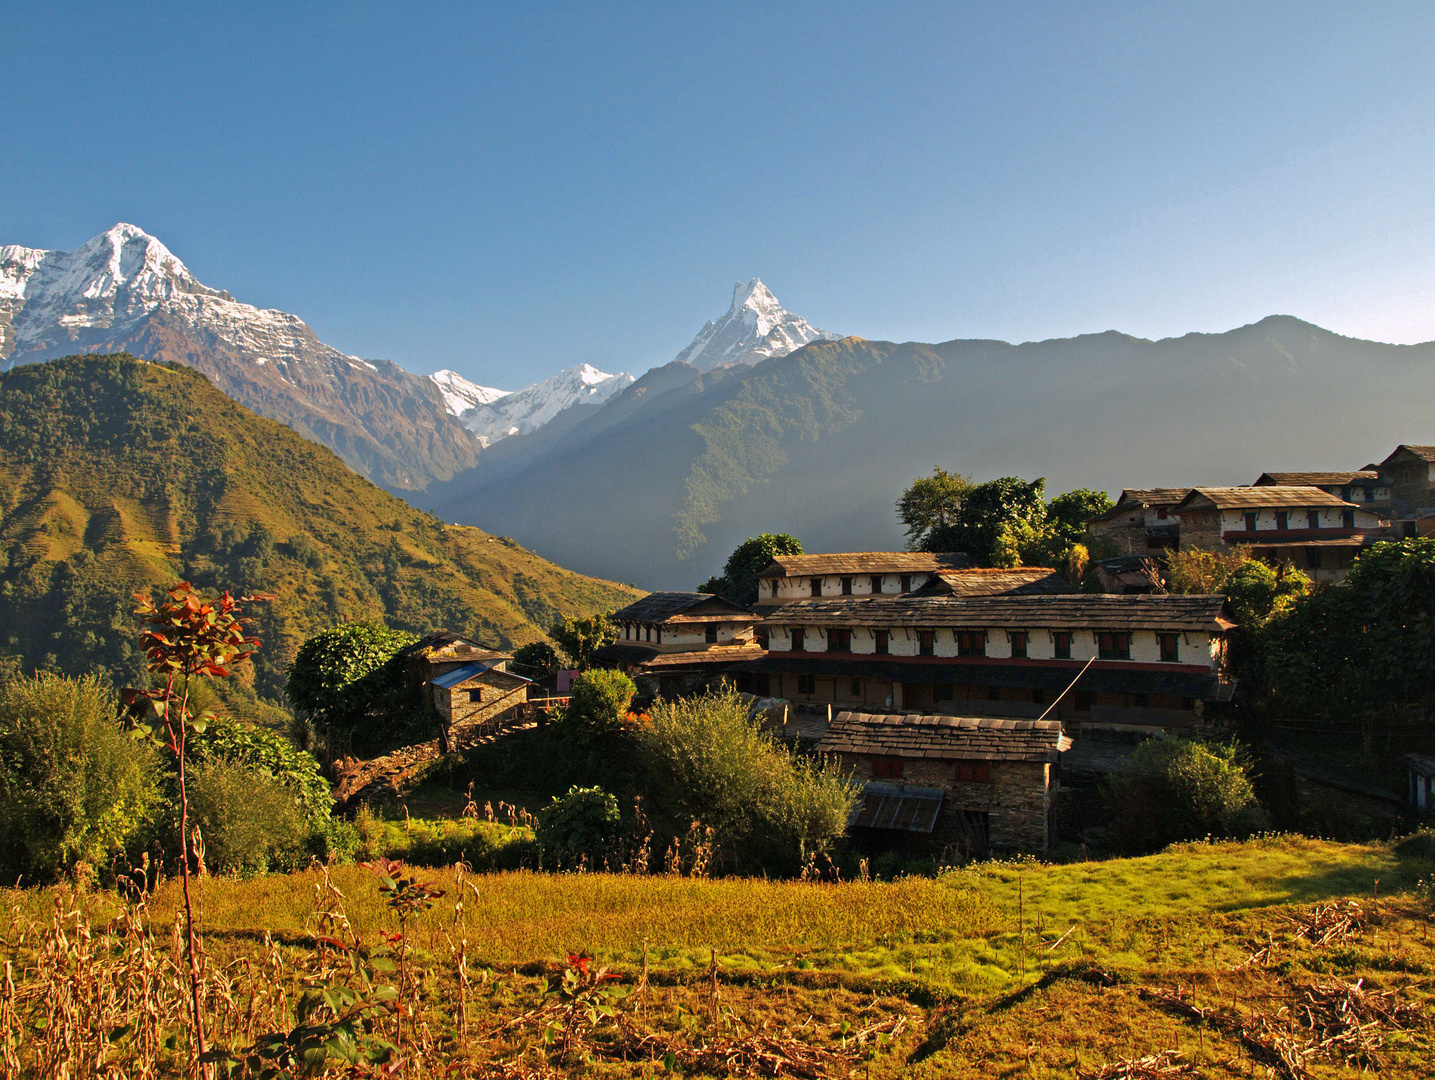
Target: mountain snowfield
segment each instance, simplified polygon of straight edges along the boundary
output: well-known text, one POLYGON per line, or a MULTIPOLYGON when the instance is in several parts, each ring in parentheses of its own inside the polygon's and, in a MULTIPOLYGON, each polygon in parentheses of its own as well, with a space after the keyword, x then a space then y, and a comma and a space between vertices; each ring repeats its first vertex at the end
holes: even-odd
POLYGON ((688 347, 674 359, 703 371, 738 364, 753 365, 774 357, 782 357, 811 342, 837 340, 842 336, 812 326, 804 319, 785 310, 759 278, 735 284, 730 309, 720 320, 707 322, 688 347))
POLYGON ((476 406, 488 404, 507 395, 511 392, 477 384, 448 369, 442 369, 429 376, 438 388, 443 397, 447 411, 457 417, 476 406))
POLYGON ((474 406, 462 412, 461 421, 484 447, 510 436, 530 433, 550 422, 565 410, 578 406, 600 406, 633 383, 635 378, 628 373, 608 374, 586 364, 579 364, 524 389, 474 406))

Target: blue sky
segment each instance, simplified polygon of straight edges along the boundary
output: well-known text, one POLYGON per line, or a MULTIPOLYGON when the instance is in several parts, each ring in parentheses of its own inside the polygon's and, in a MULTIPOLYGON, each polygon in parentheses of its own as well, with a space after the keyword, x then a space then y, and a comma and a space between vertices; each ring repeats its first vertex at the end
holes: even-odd
POLYGON ((1402 342, 1435 339, 1435 4, 1246 4, 338 5, 13 5, 5 15, 0 242, 71 248, 122 219, 158 235, 205 282, 248 302, 298 313, 331 345, 426 372, 444 367, 511 389, 579 361, 636 372, 671 359, 705 321, 726 309, 733 281, 760 275, 788 308, 827 329, 895 340, 1032 339, 1117 329, 1149 337, 1227 329, 1275 313, 1294 314, 1346 334, 1402 342))

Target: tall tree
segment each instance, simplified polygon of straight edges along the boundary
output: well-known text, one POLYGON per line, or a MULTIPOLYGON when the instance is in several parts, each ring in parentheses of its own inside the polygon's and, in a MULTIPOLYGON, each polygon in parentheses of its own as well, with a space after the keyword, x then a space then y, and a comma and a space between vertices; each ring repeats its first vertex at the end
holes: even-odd
POLYGON ((906 530, 911 550, 928 551, 956 550, 942 545, 951 543, 950 534, 961 524, 964 501, 974 486, 968 477, 935 466, 932 477, 921 477, 913 481, 897 501, 897 514, 906 530))
POLYGON ((598 614, 584 618, 565 617, 552 624, 548 633, 576 669, 586 670, 591 666, 593 654, 596 650, 617 641, 619 634, 617 627, 606 614, 598 614))
POLYGON ((698 591, 712 593, 739 605, 749 606, 758 600, 758 575, 780 555, 803 555, 803 547, 797 539, 789 534, 764 533, 748 539, 738 546, 726 561, 723 574, 699 586, 698 591))

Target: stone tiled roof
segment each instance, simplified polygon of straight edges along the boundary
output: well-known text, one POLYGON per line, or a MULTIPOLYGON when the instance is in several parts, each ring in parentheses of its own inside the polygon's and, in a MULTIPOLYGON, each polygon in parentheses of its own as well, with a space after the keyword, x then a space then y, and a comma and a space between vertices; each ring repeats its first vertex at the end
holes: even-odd
POLYGON ((653 592, 613 613, 610 618, 616 621, 659 623, 684 615, 701 604, 711 609, 712 619, 699 619, 695 616, 693 621, 720 621, 723 615, 728 614, 745 616, 752 613, 715 595, 695 592, 653 592))
POLYGON ((1106 630, 1148 629, 1204 631, 1213 632, 1234 626, 1225 616, 1225 596, 1216 595, 1071 594, 1052 595, 855 597, 842 599, 794 601, 770 612, 766 621, 774 625, 973 628, 1056 629, 1094 628, 1106 630))
POLYGON ((1072 593, 1076 591, 1075 587, 1053 569, 1032 567, 1016 569, 977 568, 960 570, 942 570, 937 572, 936 577, 917 590, 917 595, 942 595, 971 596, 1072 593))
POLYGON ((1431 463, 1435 463, 1435 446, 1427 446, 1402 444, 1380 464, 1389 464, 1403 454, 1410 455, 1431 463))
POLYGON ((1291 508, 1323 507, 1360 508, 1316 487, 1293 485, 1264 485, 1257 487, 1208 487, 1196 488, 1180 503, 1172 509, 1178 515, 1187 510, 1291 508))
POLYGON ((1193 490, 1187 486, 1182 488, 1123 489, 1114 507, 1106 512, 1090 520, 1098 521, 1122 514, 1129 513, 1143 506, 1172 506, 1184 499, 1193 490))
POLYGON ((512 658, 511 651, 496 650, 475 642, 451 631, 439 630, 400 650, 400 655, 410 657, 421 654, 431 662, 441 662, 459 660, 488 663, 512 658))
POLYGON ((766 655, 766 650, 758 644, 745 644, 737 646, 714 646, 704 649, 659 653, 643 662, 644 669, 664 669, 719 664, 732 664, 757 660, 766 655))
POLYGON ((1331 471, 1321 472, 1264 472, 1255 482, 1255 486, 1308 486, 1339 485, 1358 483, 1381 482, 1378 472, 1361 470, 1344 472, 1331 471))
POLYGON ((838 713, 816 747, 817 752, 865 754, 911 758, 1052 762, 1072 744, 1058 721, 955 716, 926 714, 843 712, 838 713))
POLYGON ((971 559, 964 553, 957 552, 939 553, 917 552, 854 552, 846 553, 790 555, 777 557, 759 576, 764 577, 782 576, 791 577, 858 574, 935 572, 941 569, 970 567, 971 559))

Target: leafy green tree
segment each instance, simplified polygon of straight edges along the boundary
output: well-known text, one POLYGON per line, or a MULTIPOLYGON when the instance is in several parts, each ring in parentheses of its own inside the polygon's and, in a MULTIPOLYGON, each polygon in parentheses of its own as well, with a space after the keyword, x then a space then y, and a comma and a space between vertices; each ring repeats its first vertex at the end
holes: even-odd
POLYGON ((974 486, 968 477, 935 466, 932 477, 919 477, 902 493, 897 502, 897 515, 907 532, 909 548, 921 551, 949 551, 958 549, 943 545, 953 543, 952 534, 962 523, 964 502, 974 486))
POLYGON ((418 640, 413 636, 372 622, 347 624, 319 632, 302 644, 288 673, 285 691, 300 718, 325 733, 356 737, 361 747, 373 748, 412 721, 413 704, 405 692, 400 651, 418 640))
POLYGON ((582 618, 567 616, 553 623, 549 630, 549 636, 564 653, 574 668, 584 671, 591 666, 594 651, 617 641, 619 636, 618 628, 607 615, 598 614, 582 618))
POLYGON ((658 701, 648 723, 637 730, 638 748, 647 773, 650 807, 669 836, 685 834, 693 820, 713 831, 719 866, 746 873, 792 874, 803 866, 807 858, 827 850, 844 832, 854 796, 842 774, 822 763, 798 756, 759 730, 748 717, 746 704, 732 691, 721 691, 695 697, 658 701))
POLYGON ((1105 492, 1079 488, 1054 496, 1046 506, 1046 524, 1050 533, 1058 542, 1064 551, 1086 542, 1086 522, 1114 508, 1114 502, 1105 492))
POLYGON ((550 804, 538 811, 535 835, 545 857, 561 868, 574 867, 584 862, 592 869, 602 869, 605 857, 615 852, 622 824, 617 798, 600 787, 583 787, 573 786, 562 798, 554 797, 550 804))
POLYGON ((1272 567, 1258 560, 1250 559, 1240 565, 1224 584, 1221 591, 1228 595, 1232 612, 1236 620, 1247 633, 1257 633, 1272 617, 1277 617, 1290 608, 1295 601, 1310 592, 1311 582, 1303 573, 1287 565, 1272 567))
POLYGON ((550 677, 558 670, 561 664, 558 654, 551 644, 545 641, 536 641, 524 645, 515 650, 511 667, 515 673, 531 679, 542 679, 550 677))
POLYGON ((1205 837, 1244 835, 1266 826, 1266 818, 1257 801, 1243 749, 1236 743, 1209 743, 1177 738, 1154 738, 1140 744, 1125 770, 1109 777, 1104 794, 1119 847, 1128 851, 1150 851, 1174 842, 1205 837))
POLYGON ((190 783, 191 816, 201 833, 206 866, 216 873, 248 875, 274 870, 294 870, 304 863, 311 829, 292 793, 275 776, 241 761, 218 756, 195 766, 190 783))
POLYGON ((566 734, 584 741, 590 741, 625 727, 628 709, 636 692, 636 686, 628 676, 621 671, 604 669, 594 669, 585 672, 576 679, 573 685, 570 703, 556 719, 566 734))
POLYGON ((67 678, 46 671, 31 677, 16 677, 0 687, 0 863, 6 884, 13 885, 20 875, 32 882, 51 881, 85 864, 95 871, 120 852, 158 809, 159 790, 153 752, 149 745, 129 737, 122 729, 118 701, 113 691, 95 677, 67 678))
POLYGON ((736 604, 750 606, 758 600, 758 575, 780 555, 803 555, 802 545, 796 538, 788 534, 764 533, 748 539, 738 546, 727 559, 722 576, 711 578, 697 590, 718 595, 736 604))
POLYGON ((1187 549, 1167 553, 1166 586, 1171 593, 1194 595, 1209 595, 1223 593, 1230 579, 1250 558, 1249 551, 1241 549, 1221 549, 1215 550, 1187 549))

